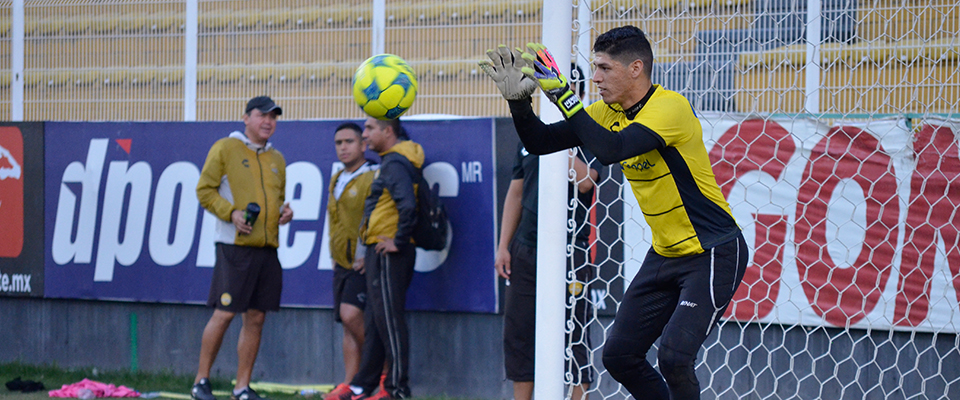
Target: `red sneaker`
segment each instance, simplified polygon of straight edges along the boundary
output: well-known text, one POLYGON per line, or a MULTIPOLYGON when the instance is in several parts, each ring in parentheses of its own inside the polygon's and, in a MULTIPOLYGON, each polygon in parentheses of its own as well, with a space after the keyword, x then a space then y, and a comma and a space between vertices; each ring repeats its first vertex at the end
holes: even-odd
POLYGON ((345 383, 342 383, 338 385, 323 397, 323 400, 350 400, 353 395, 353 393, 349 387, 349 385, 345 383))

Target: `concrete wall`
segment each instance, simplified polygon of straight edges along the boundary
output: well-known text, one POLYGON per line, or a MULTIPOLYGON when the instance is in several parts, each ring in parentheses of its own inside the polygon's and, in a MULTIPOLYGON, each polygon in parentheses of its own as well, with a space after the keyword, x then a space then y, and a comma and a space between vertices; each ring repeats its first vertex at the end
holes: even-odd
MULTIPOLYGON (((726 323, 707 340, 697 372, 706 399, 960 399, 960 338, 955 334, 849 330, 773 325, 726 323)), ((136 360, 140 371, 171 371, 190 375, 195 374, 202 330, 212 311, 201 306, 0 297, 0 362, 20 361, 31 364, 54 364, 64 367, 96 367, 102 370, 130 369, 134 350, 131 345, 131 315, 136 315, 136 360)), ((502 320, 500 315, 426 312, 418 312, 408 315, 411 331, 411 386, 416 396, 449 396, 468 399, 511 399, 512 385, 503 379, 501 339, 502 320)), ((261 351, 254 372, 254 380, 289 383, 334 383, 342 380, 341 327, 333 322, 331 309, 285 309, 268 315, 261 351)), ((228 332, 212 374, 230 379, 236 371, 236 339, 239 333, 238 320, 228 332)), ((598 350, 593 359, 601 373, 592 398, 622 399, 627 396, 603 370, 598 350)), ((599 325, 608 326, 611 320, 602 317, 590 332, 595 347, 600 350, 603 334, 599 325)))

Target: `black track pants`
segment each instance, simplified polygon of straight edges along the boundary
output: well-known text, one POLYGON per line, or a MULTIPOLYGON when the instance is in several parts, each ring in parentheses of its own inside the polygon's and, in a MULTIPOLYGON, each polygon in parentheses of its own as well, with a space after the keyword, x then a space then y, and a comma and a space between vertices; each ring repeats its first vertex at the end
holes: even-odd
POLYGON ((602 361, 608 372, 637 399, 668 399, 677 400, 700 399, 700 390, 694 367, 699 349, 723 313, 742 279, 748 261, 748 251, 744 238, 740 234, 736 239, 723 243, 703 253, 685 257, 667 258, 650 251, 624 296, 605 344, 602 361), (656 371, 646 359, 647 352, 658 338, 661 339, 657 356, 660 372, 656 371))
POLYGON ((365 261, 365 274, 367 282, 367 301, 365 310, 365 337, 360 368, 350 385, 362 387, 365 393, 370 393, 377 387, 385 360, 389 360, 389 367, 384 385, 394 399, 410 398, 409 377, 409 337, 405 314, 406 296, 414 271, 416 253, 414 244, 399 246, 399 251, 395 253, 378 254, 371 244, 367 249, 365 261))

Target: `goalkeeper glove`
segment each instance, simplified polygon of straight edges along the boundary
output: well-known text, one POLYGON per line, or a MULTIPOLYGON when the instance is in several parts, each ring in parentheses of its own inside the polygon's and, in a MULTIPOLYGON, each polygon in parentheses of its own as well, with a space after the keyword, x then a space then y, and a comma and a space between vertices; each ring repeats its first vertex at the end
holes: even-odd
POLYGON ((570 88, 568 81, 560 71, 553 57, 544 45, 539 43, 527 43, 527 50, 521 57, 527 62, 527 66, 521 69, 524 74, 536 80, 547 97, 557 106, 568 120, 576 113, 584 108, 579 98, 570 88))
POLYGON ((504 45, 499 45, 496 50, 489 49, 486 53, 490 60, 482 60, 478 62, 481 69, 495 82, 503 97, 508 100, 518 100, 529 99, 538 86, 536 82, 523 74, 521 68, 525 65, 525 61, 521 58, 522 51, 518 49, 510 50, 504 45))

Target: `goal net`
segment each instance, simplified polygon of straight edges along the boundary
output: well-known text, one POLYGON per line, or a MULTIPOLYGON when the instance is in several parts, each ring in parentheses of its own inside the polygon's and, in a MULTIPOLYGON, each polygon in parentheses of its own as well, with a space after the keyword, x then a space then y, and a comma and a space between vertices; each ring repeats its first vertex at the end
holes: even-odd
MULTIPOLYGON (((633 24, 648 34, 654 50, 653 82, 687 97, 701 119, 705 143, 718 181, 752 250, 747 273, 719 326, 702 347, 697 367, 703 398, 740 399, 960 399, 960 224, 960 155, 958 149, 960 86, 960 6, 951 1, 639 0, 579 0, 575 14, 573 57, 586 67, 595 37, 613 27, 633 24)), ((590 322, 593 365, 598 376, 588 395, 592 398, 621 398, 628 395, 600 366, 604 338, 621 294, 637 271, 650 245, 650 233, 633 195, 616 165, 603 169, 590 222, 598 233, 591 247, 599 273, 583 293, 599 311, 590 322), (622 211, 623 219, 607 218, 622 211)), ((587 101, 597 101, 594 86, 587 84, 587 101)), ((647 358, 656 364, 654 350, 647 358)))

